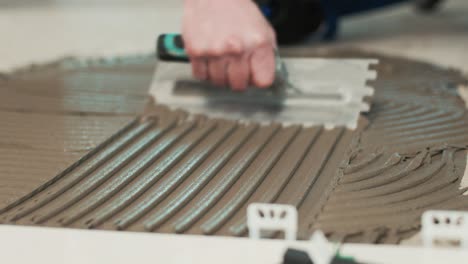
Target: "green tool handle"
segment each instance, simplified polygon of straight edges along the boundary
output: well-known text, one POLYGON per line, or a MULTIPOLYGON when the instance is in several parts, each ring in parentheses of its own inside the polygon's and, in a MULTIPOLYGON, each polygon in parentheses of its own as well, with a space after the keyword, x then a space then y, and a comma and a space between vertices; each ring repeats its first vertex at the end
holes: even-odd
MULTIPOLYGON (((182 36, 179 34, 163 34, 158 37, 157 46, 157 56, 161 61, 179 62, 186 63, 191 62, 184 46, 184 42, 182 36)), ((276 71, 275 69, 276 81, 274 82, 282 82, 287 80, 288 76, 286 68, 284 64, 280 58, 277 50, 275 51, 276 71)))
POLYGON ((158 37, 157 46, 157 55, 159 59, 164 61, 185 62, 189 62, 189 58, 187 54, 185 49, 183 40, 181 34, 163 34, 158 37))

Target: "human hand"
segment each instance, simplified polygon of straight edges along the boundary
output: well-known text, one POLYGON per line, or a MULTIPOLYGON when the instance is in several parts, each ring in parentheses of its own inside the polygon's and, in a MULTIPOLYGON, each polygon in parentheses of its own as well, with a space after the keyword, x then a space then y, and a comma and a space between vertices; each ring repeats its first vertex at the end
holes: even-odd
POLYGON ((252 0, 185 0, 184 7, 183 28, 182 32, 186 50, 192 63, 193 75, 200 80, 208 80, 219 87, 228 85, 234 90, 245 90, 250 84, 263 89, 271 85, 275 78, 275 59, 276 39, 274 31, 257 6, 252 0))

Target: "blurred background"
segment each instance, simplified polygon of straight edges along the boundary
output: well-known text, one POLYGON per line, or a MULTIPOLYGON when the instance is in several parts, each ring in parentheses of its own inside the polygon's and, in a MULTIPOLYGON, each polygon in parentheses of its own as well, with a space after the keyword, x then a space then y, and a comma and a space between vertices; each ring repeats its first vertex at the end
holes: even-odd
MULTIPOLYGON (((161 32, 180 32, 181 13, 183 0, 0 0, 0 71, 6 72, 26 64, 44 62, 66 56, 82 56, 87 57, 121 55, 136 53, 149 53, 153 51, 156 37, 161 32)), ((424 60, 446 66, 459 68, 468 74, 468 0, 446 0, 436 12, 425 14, 415 11, 414 4, 401 4, 356 16, 347 17, 341 21, 340 34, 335 41, 326 43, 315 41, 304 42, 299 45, 312 45, 318 48, 339 47, 353 47, 424 60)))

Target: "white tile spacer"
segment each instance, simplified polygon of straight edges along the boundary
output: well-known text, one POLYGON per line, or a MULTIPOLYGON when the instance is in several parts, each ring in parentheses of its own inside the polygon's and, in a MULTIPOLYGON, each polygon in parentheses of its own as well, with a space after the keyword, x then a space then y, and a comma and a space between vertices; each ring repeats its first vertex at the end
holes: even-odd
POLYGON ((333 244, 329 242, 323 232, 319 230, 315 231, 310 240, 310 244, 311 246, 309 251, 309 255, 315 264, 328 264, 332 261, 336 254, 336 250, 333 244))
POLYGON ((468 212, 450 211, 426 211, 422 217, 422 239, 425 247, 434 247, 436 241, 454 242, 459 242, 461 248, 468 249, 468 212))
POLYGON ((247 223, 249 230, 249 237, 252 239, 261 239, 261 231, 283 231, 285 236, 285 240, 296 240, 298 222, 297 209, 292 205, 266 204, 255 203, 248 205, 247 214, 247 223))

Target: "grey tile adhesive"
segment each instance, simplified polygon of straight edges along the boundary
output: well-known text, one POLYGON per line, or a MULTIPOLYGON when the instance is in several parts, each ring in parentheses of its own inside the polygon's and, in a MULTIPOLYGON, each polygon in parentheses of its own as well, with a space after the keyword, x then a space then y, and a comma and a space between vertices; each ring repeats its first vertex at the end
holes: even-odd
POLYGON ((277 122, 262 125, 256 122, 241 122, 220 118, 210 118, 202 114, 193 115, 149 102, 142 114, 88 152, 86 142, 93 142, 110 133, 106 118, 127 117, 140 101, 142 106, 153 72, 153 64, 144 58, 125 64, 126 60, 117 60, 63 67, 63 63, 10 75, 0 82, 0 93, 16 93, 9 97, 0 96, 1 115, 14 115, 17 126, 0 129, 2 146, 3 168, 0 172, 0 197, 22 193, 22 198, 12 199, 0 211, 0 223, 12 224, 189 234, 243 236, 247 234, 245 219, 247 205, 252 202, 287 203, 297 207, 299 214, 299 237, 306 239, 318 227, 335 241, 378 243, 396 243, 418 231, 420 214, 429 209, 468 209, 467 199, 458 187, 466 167, 468 136, 467 110, 457 92, 456 85, 467 82, 458 72, 415 61, 353 51, 332 51, 328 53, 317 53, 307 49, 296 49, 285 53, 291 56, 376 57, 381 62, 376 68, 380 77, 374 82, 375 92, 370 112, 360 115, 355 131, 343 125, 328 129, 322 126, 283 125, 277 122), (47 127, 40 124, 24 128, 25 119, 38 114, 68 121, 71 117, 95 121, 92 130, 81 130, 70 121, 62 130, 51 127, 49 132, 59 137, 56 142, 41 144, 47 137, 47 127), (61 97, 78 96, 92 95, 92 107, 77 105, 34 105, 31 97, 40 95, 51 102, 59 102, 61 97), (22 166, 21 182, 37 182, 37 188, 15 182, 9 171, 18 171, 19 157, 10 156, 11 151, 35 151, 27 157, 32 165, 41 162, 42 171, 36 166, 22 166), (48 159, 41 159, 41 154, 45 153, 64 164, 77 152, 62 146, 72 146, 83 151, 79 160, 63 171, 48 159), (32 130, 42 126, 44 136, 23 132, 18 143, 12 135, 21 129, 32 130), (122 98, 117 109, 110 108, 107 93, 122 98), (2 104, 13 99, 16 103, 2 104), (144 79, 147 87, 140 87, 144 79))

